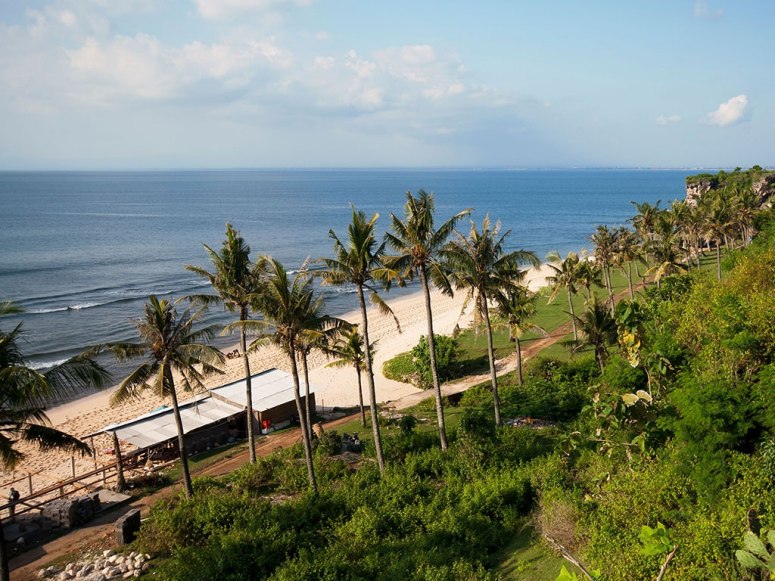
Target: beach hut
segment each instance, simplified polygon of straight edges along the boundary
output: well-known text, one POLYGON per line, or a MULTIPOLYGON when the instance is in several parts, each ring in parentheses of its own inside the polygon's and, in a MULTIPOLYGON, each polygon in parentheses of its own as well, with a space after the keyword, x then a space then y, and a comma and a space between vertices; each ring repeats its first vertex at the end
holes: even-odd
MULTIPOLYGON (((277 369, 271 369, 251 376, 251 389, 252 395, 253 417, 264 433, 274 428, 282 427, 298 416, 295 401, 293 380, 290 374, 277 369)), ((247 405, 245 379, 210 389, 210 394, 217 399, 239 405, 244 409, 247 405)), ((315 395, 316 387, 311 383, 310 388, 310 409, 314 412, 316 404, 315 395)), ((302 407, 306 406, 304 388, 301 387, 301 397, 302 407)))

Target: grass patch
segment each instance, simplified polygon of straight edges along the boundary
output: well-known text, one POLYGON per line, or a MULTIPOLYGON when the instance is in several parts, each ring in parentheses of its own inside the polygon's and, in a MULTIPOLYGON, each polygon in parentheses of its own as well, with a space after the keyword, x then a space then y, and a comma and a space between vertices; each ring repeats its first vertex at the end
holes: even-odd
POLYGON ((528 579, 536 581, 555 581, 563 565, 570 571, 581 573, 578 569, 543 545, 537 537, 531 526, 525 526, 502 550, 496 559, 500 562, 494 570, 504 579, 528 579))

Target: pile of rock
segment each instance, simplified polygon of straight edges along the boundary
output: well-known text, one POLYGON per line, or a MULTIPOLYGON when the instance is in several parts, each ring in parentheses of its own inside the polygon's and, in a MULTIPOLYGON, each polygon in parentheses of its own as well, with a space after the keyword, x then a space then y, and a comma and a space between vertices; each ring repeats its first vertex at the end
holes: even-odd
POLYGON ((82 581, 106 581, 112 579, 127 579, 141 576, 149 567, 150 555, 133 552, 126 555, 115 554, 112 550, 107 550, 97 557, 67 564, 64 568, 50 567, 38 571, 38 579, 53 579, 59 581, 75 579, 82 581))
POLYGON ((101 506, 98 491, 81 497, 69 498, 63 498, 51 501, 44 505, 41 511, 41 516, 50 521, 56 526, 64 528, 72 528, 80 524, 86 523, 93 519, 94 515, 100 510, 101 506))

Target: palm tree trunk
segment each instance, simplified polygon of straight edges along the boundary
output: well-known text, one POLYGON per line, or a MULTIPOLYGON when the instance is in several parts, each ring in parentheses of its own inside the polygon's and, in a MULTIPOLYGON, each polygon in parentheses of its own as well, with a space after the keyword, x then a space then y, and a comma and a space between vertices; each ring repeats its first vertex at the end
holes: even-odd
POLYGON ((717 266, 717 280, 721 281, 721 247, 720 240, 717 240, 716 248, 717 266))
POLYGON ((355 368, 357 376, 358 388, 359 402, 359 406, 361 418, 362 427, 367 427, 364 405, 363 401, 362 384, 361 371, 359 366, 355 364, 355 368))
POLYGON ((178 443, 183 479, 185 494, 190 499, 193 495, 193 489, 189 470, 187 449, 185 441, 185 435, 179 408, 178 401, 171 370, 167 367, 165 371, 173 406, 173 413, 178 433, 178 443))
POLYGON ((627 265, 628 285, 630 300, 634 300, 634 292, 632 280, 632 264, 628 260, 627 265))
POLYGON ((522 360, 520 339, 517 337, 515 337, 516 361, 517 380, 519 386, 522 386, 523 382, 522 360))
POLYGON ((116 459, 117 480, 116 487, 117 492, 121 492, 125 491, 127 487, 123 469, 123 460, 118 437, 116 432, 113 432, 113 440, 114 452, 116 459))
POLYGON ((437 418, 437 423, 439 434, 441 450, 446 451, 448 447, 447 438, 445 428, 445 422, 440 385, 436 363, 435 342, 433 328, 431 302, 426 270, 422 267, 419 272, 425 300, 429 351, 432 380, 435 398, 437 418))
POLYGON ((608 294, 608 299, 610 311, 613 316, 614 313, 614 302, 612 286, 611 279, 610 268, 606 265, 604 268, 605 282, 608 294))
POLYGON ((497 427, 502 425, 500 414, 499 396, 498 391, 497 378, 495 366, 495 358, 492 334, 491 322, 490 321, 486 295, 480 292, 479 296, 480 306, 480 310, 484 317, 486 327, 488 346, 488 354, 494 407, 495 423, 497 427))
POLYGON ((306 426, 305 414, 301 403, 299 374, 296 359, 296 348, 292 339, 288 350, 294 387, 294 397, 301 424, 302 439, 308 473, 310 487, 314 495, 317 496, 317 487, 312 456, 311 443, 306 426))
MULTIPOLYGON (((244 327, 240 327, 240 348, 242 355, 246 386, 246 418, 249 458, 250 463, 256 463, 257 459, 255 446, 254 425, 254 415, 252 399, 252 392, 251 373, 249 359, 246 344, 246 333, 244 327)), ((240 321, 247 321, 247 307, 242 307, 240 311, 240 321)))
POLYGON ((312 442, 311 412, 310 405, 310 388, 308 368, 307 355, 306 350, 302 350, 300 353, 301 357, 303 374, 305 385, 305 404, 306 428, 309 441, 312 442))
POLYGON ((571 318, 572 328, 573 333, 574 341, 578 341, 578 336, 575 319, 575 315, 572 301, 572 297, 570 287, 566 287, 570 314, 571 318))
POLYGON ((364 343, 364 355, 366 366, 367 378, 370 400, 370 411, 375 451, 380 472, 383 473, 385 468, 377 411, 377 404, 373 370, 368 332, 368 320, 366 306, 363 291, 363 287, 359 284, 357 288, 362 320, 362 331, 364 343))

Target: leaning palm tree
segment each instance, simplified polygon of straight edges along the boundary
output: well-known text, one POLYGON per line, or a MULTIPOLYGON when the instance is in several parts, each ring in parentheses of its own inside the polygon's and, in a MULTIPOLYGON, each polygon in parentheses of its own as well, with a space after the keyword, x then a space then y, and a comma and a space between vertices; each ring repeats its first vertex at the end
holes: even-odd
POLYGON ((718 195, 709 200, 705 216, 705 228, 706 238, 715 242, 716 251, 717 273, 717 279, 721 281, 721 243, 727 239, 733 224, 732 213, 732 209, 728 200, 723 195, 718 195))
MULTIPOLYGON (((361 419, 361 424, 365 428, 367 424, 363 400, 362 383, 361 375, 365 367, 365 362, 366 358, 364 348, 364 338, 358 331, 357 326, 353 326, 350 330, 343 331, 333 344, 330 344, 325 350, 327 355, 335 357, 335 360, 327 364, 327 367, 339 367, 352 366, 355 370, 357 379, 359 403, 359 407, 361 419)), ((376 342, 372 342, 369 346, 370 352, 370 358, 373 362, 376 342)))
POLYGON ((393 316, 396 324, 400 328, 399 324, 389 307, 380 297, 374 283, 383 281, 389 284, 390 273, 383 263, 385 243, 377 244, 375 233, 375 227, 379 214, 374 214, 369 220, 363 211, 358 211, 352 207, 352 220, 348 228, 347 240, 341 240, 333 230, 329 230, 329 236, 334 242, 334 258, 326 258, 320 259, 326 268, 321 274, 324 283, 334 285, 354 285, 357 293, 361 315, 361 332, 364 344, 364 360, 370 399, 370 411, 376 456, 380 472, 384 471, 384 462, 379 424, 373 366, 373 362, 364 289, 370 292, 371 301, 384 314, 393 316))
POLYGON ((590 345, 594 347, 595 353, 595 358, 600 370, 602 371, 608 354, 608 346, 614 344, 617 340, 617 329, 615 320, 605 305, 598 302, 594 294, 592 300, 588 302, 582 314, 574 317, 577 322, 583 338, 581 346, 590 345))
POLYGON ((537 294, 530 291, 527 287, 520 285, 514 285, 504 289, 498 289, 494 297, 497 304, 498 313, 508 327, 510 340, 515 343, 516 359, 516 373, 518 385, 523 385, 521 338, 528 330, 536 331, 543 335, 548 334, 543 328, 527 321, 536 314, 536 306, 537 294))
POLYGON ((122 361, 142 357, 146 359, 121 382, 111 398, 111 405, 119 405, 129 400, 139 398, 143 390, 151 390, 159 395, 171 398, 174 418, 178 434, 178 449, 180 457, 186 496, 190 498, 193 494, 184 429, 179 409, 178 388, 188 392, 196 390, 205 391, 203 380, 209 373, 221 373, 225 357, 219 350, 206 344, 215 332, 209 327, 194 331, 193 325, 200 317, 201 311, 194 313, 188 310, 179 315, 173 303, 151 295, 145 307, 144 318, 134 322, 141 342, 132 344, 112 344, 107 347, 122 361))
POLYGON ((434 220, 435 205, 433 195, 420 190, 415 198, 411 192, 407 192, 403 221, 391 213, 392 232, 386 233, 386 241, 397 254, 385 260, 392 270, 391 275, 401 280, 419 278, 424 292, 431 374, 435 398, 440 444, 443 451, 448 448, 445 426, 441 392, 436 361, 436 354, 430 291, 430 284, 434 285, 450 297, 453 293, 450 282, 438 260, 438 253, 452 233, 457 222, 472 211, 467 209, 454 215, 439 227, 435 229, 434 220))
MULTIPOLYGON (((47 403, 53 399, 69 396, 87 387, 103 387, 110 379, 109 373, 96 363, 89 352, 82 353, 44 371, 31 368, 18 344, 23 338, 23 328, 20 322, 9 332, 0 331, 0 465, 5 470, 11 470, 25 458, 25 454, 16 448, 19 443, 29 443, 35 445, 42 451, 58 449, 82 454, 91 453, 90 448, 78 439, 50 426, 45 411, 47 403)), ((3 526, 0 522, 0 580, 7 581, 10 577, 3 526)), ((19 314, 23 311, 19 306, 9 301, 1 301, 0 306, 0 316, 19 314)))
MULTIPOLYGON (((213 267, 213 272, 197 266, 187 265, 188 270, 197 274, 209 282, 216 294, 212 295, 203 294, 188 296, 190 300, 206 305, 222 303, 229 312, 236 313, 239 321, 249 320, 251 297, 259 291, 263 276, 263 262, 259 260, 256 264, 251 263, 249 255, 250 249, 238 232, 230 224, 226 223, 226 237, 219 252, 204 244, 213 267)), ((240 351, 242 356, 246 389, 246 398, 248 413, 247 429, 249 456, 249 461, 254 464, 257 460, 255 446, 250 362, 247 351, 247 341, 245 328, 240 326, 240 351)))
POLYGON ((525 271, 520 269, 524 265, 538 266, 539 260, 533 252, 522 250, 506 251, 505 242, 511 231, 500 232, 501 226, 499 221, 492 227, 488 215, 484 218, 480 232, 472 220, 468 237, 455 231, 455 238, 440 251, 449 278, 457 290, 465 289, 468 295, 466 302, 473 299, 475 306, 475 319, 483 321, 487 335, 489 363, 494 406, 495 422, 497 426, 501 425, 500 411, 491 322, 489 312, 489 300, 495 298, 498 292, 513 288, 524 278, 525 271))
POLYGON ((580 281, 580 272, 579 268, 580 260, 577 254, 570 251, 564 260, 555 250, 547 255, 547 265, 552 270, 553 274, 545 278, 552 290, 549 299, 549 303, 553 302, 557 295, 562 290, 566 290, 567 294, 570 318, 572 326, 573 336, 574 343, 578 341, 578 334, 576 326, 572 296, 577 292, 576 286, 580 281))
POLYGON ((303 445, 310 487, 313 493, 317 496, 317 486, 312 458, 310 431, 307 423, 311 420, 306 414, 301 402, 299 373, 297 361, 299 345, 325 326, 326 321, 337 322, 322 313, 322 299, 314 295, 310 273, 303 267, 291 280, 282 264, 274 259, 266 258, 268 276, 260 294, 255 297, 255 307, 263 313, 264 319, 235 323, 231 326, 244 326, 248 329, 263 334, 251 344, 250 349, 263 345, 266 338, 282 349, 288 357, 294 386, 294 396, 298 415, 300 419, 303 445))

